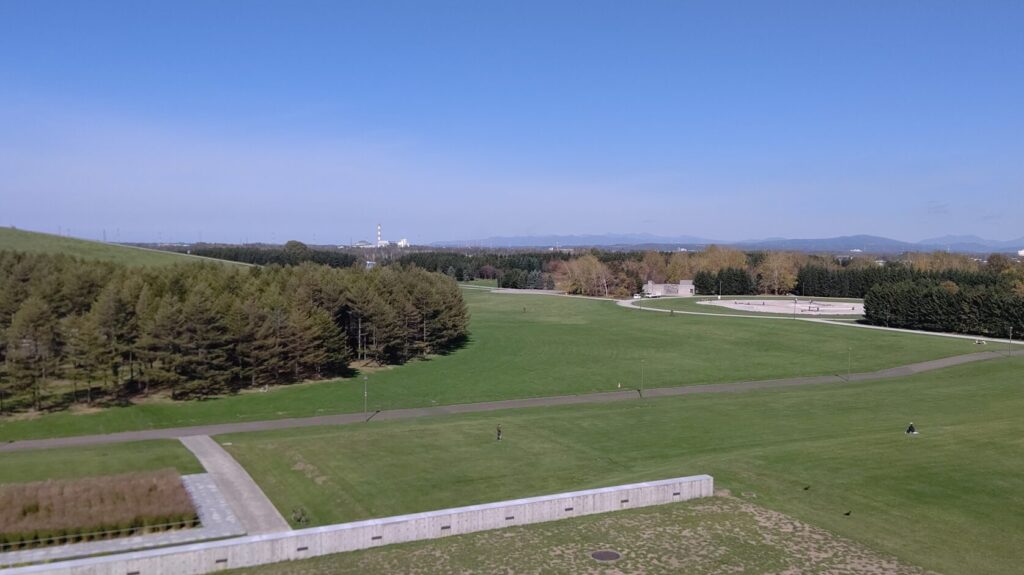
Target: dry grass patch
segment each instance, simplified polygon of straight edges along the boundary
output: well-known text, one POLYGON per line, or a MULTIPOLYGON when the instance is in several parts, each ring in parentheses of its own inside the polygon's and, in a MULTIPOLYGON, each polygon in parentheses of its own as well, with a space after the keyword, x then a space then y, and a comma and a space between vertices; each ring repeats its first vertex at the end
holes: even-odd
POLYGON ((198 522, 197 513, 177 471, 166 469, 158 471, 133 473, 73 480, 64 480, 0 485, 0 551, 31 547, 133 535, 147 532, 195 526, 198 522))

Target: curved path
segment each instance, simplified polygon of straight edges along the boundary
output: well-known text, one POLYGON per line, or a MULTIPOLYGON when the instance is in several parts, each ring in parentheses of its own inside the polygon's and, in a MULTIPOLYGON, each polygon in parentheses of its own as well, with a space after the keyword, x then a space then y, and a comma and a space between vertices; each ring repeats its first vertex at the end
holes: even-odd
MULTIPOLYGON (((687 315, 742 318, 767 320, 800 321, 833 325, 847 327, 851 327, 938 337, 942 337, 1018 345, 1023 345, 1024 341, 1016 340, 1011 341, 1005 338, 994 338, 943 332, 934 332, 870 325, 836 319, 828 319, 817 317, 798 317, 775 315, 761 315, 751 314, 698 312, 650 307, 635 304, 644 300, 615 300, 618 306, 641 311, 651 311, 687 315)), ((664 299, 684 299, 682 298, 660 298, 664 299)))
MULTIPOLYGON (((158 439, 178 439, 191 436, 214 435, 305 427, 354 424, 369 421, 361 412, 323 416, 144 430, 98 435, 88 435, 46 439, 17 441, 0 444, 0 453, 27 450, 118 443, 158 439)), ((988 351, 949 357, 870 372, 852 374, 848 378, 837 375, 827 375, 768 380, 645 389, 642 397, 660 397, 712 393, 722 393, 817 384, 838 384, 854 381, 878 380, 902 377, 969 363, 1007 357, 1007 352, 988 351)), ((638 389, 576 395, 543 397, 383 411, 371 416, 372 421, 391 420, 524 408, 597 403, 640 399, 638 389)), ((1014 351, 1013 356, 1024 356, 1024 351, 1014 351)))

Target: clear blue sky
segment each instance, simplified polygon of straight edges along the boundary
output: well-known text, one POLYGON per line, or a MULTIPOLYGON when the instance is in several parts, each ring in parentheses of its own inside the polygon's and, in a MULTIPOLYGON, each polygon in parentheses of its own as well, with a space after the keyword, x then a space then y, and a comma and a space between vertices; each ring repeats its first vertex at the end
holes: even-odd
POLYGON ((178 240, 343 242, 370 237, 380 221, 388 238, 421 242, 505 235, 643 232, 731 239, 875 234, 910 240, 951 233, 1010 239, 1024 233, 1024 1, 730 2, 522 1, 201 2, 1 0, 0 5, 0 224, 47 231, 130 241, 178 240))

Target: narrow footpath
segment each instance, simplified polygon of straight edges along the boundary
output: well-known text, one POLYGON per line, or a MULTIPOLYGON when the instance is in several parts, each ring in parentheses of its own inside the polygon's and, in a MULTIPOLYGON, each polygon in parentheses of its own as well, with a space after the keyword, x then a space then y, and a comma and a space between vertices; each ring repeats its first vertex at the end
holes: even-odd
POLYGON ((180 438, 181 443, 193 453, 213 479, 221 493, 248 534, 252 535, 290 531, 290 526, 243 467, 215 441, 206 435, 194 435, 180 438))
MULTIPOLYGON (((98 435, 89 435, 9 442, 0 445, 0 453, 27 450, 130 442, 158 439, 170 439, 306 427, 345 425, 365 422, 369 418, 360 412, 322 416, 144 430, 98 435)), ((817 384, 840 384, 849 381, 864 381, 890 379, 981 361, 1007 358, 1008 352, 987 351, 944 358, 874 371, 844 375, 831 375, 646 389, 642 397, 660 397, 712 393, 723 393, 817 384)), ((391 410, 369 415, 371 421, 382 421, 523 408, 600 403, 641 399, 637 389, 564 396, 542 397, 391 410)), ((1024 351, 1013 351, 1014 356, 1024 355, 1024 351)))

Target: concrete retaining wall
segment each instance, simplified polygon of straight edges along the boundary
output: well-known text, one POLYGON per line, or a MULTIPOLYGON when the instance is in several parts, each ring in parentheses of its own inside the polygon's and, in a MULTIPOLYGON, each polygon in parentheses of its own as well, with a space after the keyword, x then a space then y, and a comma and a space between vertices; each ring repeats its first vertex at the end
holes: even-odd
POLYGON ((0 571, 4 575, 42 574, 56 575, 197 575, 232 568, 246 567, 362 549, 395 543, 437 538, 510 526, 544 522, 597 513, 656 505, 713 495, 713 477, 706 475, 694 476, 499 502, 292 531, 109 556, 32 566, 0 571))

